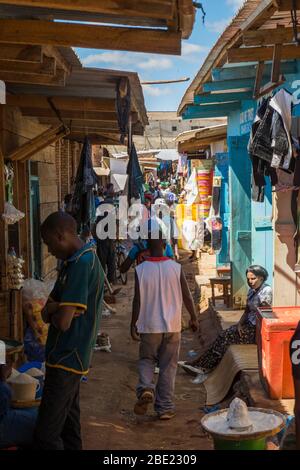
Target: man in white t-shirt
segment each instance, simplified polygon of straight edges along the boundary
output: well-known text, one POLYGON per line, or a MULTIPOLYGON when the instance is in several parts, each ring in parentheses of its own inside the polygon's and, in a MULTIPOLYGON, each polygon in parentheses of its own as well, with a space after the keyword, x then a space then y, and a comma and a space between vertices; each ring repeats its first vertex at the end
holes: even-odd
POLYGON ((139 375, 139 382, 137 388, 137 396, 138 400, 134 408, 135 413, 139 415, 146 414, 149 403, 154 403, 154 408, 158 415, 159 419, 166 420, 175 417, 174 395, 175 381, 180 348, 182 307, 184 303, 191 317, 190 326, 193 331, 197 332, 197 322, 195 306, 185 277, 180 264, 163 256, 164 241, 160 232, 158 240, 149 238, 148 243, 150 250, 150 257, 136 268, 135 275, 135 293, 134 297, 131 327, 132 339, 140 341, 140 347, 138 367, 139 375), (159 374, 157 384, 154 384, 154 372, 157 361, 159 366, 159 374))

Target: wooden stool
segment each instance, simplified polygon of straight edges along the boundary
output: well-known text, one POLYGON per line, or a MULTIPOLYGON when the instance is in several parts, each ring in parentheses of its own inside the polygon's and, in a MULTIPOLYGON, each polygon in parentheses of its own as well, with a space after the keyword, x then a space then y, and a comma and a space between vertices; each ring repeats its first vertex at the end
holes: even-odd
POLYGON ((210 278, 211 287, 212 291, 212 302, 214 307, 215 305, 216 298, 214 289, 216 285, 222 285, 223 289, 223 295, 218 297, 218 299, 223 300, 227 307, 230 308, 231 306, 231 291, 229 294, 229 289, 231 289, 231 277, 218 277, 214 278, 210 278))

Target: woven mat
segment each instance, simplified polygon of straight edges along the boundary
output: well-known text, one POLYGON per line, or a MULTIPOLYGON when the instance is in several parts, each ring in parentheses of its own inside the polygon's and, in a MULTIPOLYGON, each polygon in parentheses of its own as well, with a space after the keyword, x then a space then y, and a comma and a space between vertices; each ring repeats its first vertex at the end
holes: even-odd
POLYGON ((221 362, 217 368, 212 372, 204 383, 207 394, 206 403, 208 405, 214 405, 221 402, 227 395, 237 374, 243 370, 254 370, 258 369, 257 346, 255 345, 231 345, 228 349, 221 362))

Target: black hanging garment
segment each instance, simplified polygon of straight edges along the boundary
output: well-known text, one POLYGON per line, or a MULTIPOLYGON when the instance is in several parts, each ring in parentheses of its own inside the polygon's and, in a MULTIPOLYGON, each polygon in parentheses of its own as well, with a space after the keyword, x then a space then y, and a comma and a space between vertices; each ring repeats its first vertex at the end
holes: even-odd
POLYGON ((124 145, 125 138, 128 134, 129 128, 129 121, 131 106, 131 95, 130 84, 128 79, 121 79, 117 85, 116 94, 116 107, 118 123, 120 131, 121 136, 120 137, 120 143, 124 145), (122 94, 121 89, 125 82, 125 94, 122 94))
POLYGON ((93 192, 93 189, 98 182, 97 176, 93 168, 91 154, 91 145, 87 137, 85 140, 82 150, 79 164, 76 176, 74 193, 72 199, 72 213, 77 222, 79 231, 81 230, 90 229, 95 220, 95 200, 93 192))

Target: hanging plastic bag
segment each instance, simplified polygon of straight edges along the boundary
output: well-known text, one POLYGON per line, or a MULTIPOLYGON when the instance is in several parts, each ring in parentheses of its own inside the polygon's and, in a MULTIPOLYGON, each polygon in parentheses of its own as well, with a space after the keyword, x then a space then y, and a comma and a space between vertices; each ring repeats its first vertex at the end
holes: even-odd
POLYGON ((9 225, 17 223, 20 220, 24 217, 25 217, 25 214, 17 209, 11 204, 7 202, 5 202, 4 208, 4 212, 2 215, 3 220, 4 218, 5 223, 9 225))

